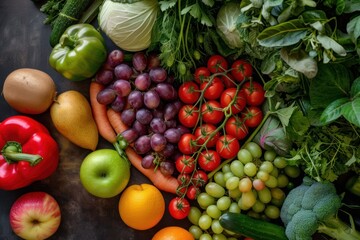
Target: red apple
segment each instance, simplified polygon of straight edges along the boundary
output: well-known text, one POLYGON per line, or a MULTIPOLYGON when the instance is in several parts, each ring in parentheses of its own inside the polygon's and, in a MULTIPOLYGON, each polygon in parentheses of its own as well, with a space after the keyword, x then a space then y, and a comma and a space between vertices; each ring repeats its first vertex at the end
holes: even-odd
POLYGON ((29 192, 19 197, 13 204, 10 210, 10 224, 15 234, 24 239, 30 239, 37 240, 49 238, 51 236, 56 232, 60 224, 61 219, 61 215, 60 208, 56 200, 52 196, 47 193, 43 192, 29 192))

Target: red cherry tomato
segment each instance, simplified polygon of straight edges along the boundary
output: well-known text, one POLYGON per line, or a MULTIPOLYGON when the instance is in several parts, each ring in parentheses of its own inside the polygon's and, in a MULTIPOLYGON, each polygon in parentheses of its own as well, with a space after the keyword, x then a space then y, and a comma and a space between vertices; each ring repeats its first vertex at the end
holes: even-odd
POLYGON ((180 123, 184 126, 189 128, 193 128, 196 124, 199 118, 199 111, 198 107, 191 105, 185 105, 181 107, 178 113, 178 118, 180 123))
POLYGON ((197 145, 196 138, 193 134, 189 133, 184 133, 180 138, 178 144, 178 148, 182 154, 190 155, 194 153, 198 148, 199 146, 197 145))
POLYGON ((244 124, 248 127, 249 127, 253 128, 258 126, 261 122, 263 118, 263 114, 260 108, 255 106, 248 106, 245 111, 242 112, 242 116, 244 121, 244 124))
POLYGON ((197 199, 196 198, 199 193, 200 193, 200 189, 197 187, 193 185, 189 185, 186 192, 186 197, 191 200, 197 199))
POLYGON ((258 106, 262 104, 264 102, 265 98, 265 92, 261 84, 255 81, 250 81, 243 84, 242 88, 245 93, 248 106, 258 106))
POLYGON ((178 94, 179 98, 183 103, 188 104, 193 104, 197 102, 200 96, 199 86, 194 82, 192 81, 188 81, 181 84, 178 90, 178 94))
POLYGON ((220 136, 216 144, 216 150, 220 155, 222 158, 226 159, 230 159, 236 156, 238 152, 240 149, 240 145, 237 139, 234 137, 228 134, 226 135, 220 136))
POLYGON ((201 112, 203 121, 206 123, 214 124, 215 125, 221 122, 224 117, 223 109, 222 108, 219 102, 214 100, 209 100, 211 101, 208 101, 201 106, 201 112))
POLYGON ((226 88, 229 88, 236 87, 235 81, 233 76, 232 76, 230 72, 229 72, 225 74, 220 77, 226 88))
POLYGON ((251 64, 244 60, 237 60, 233 62, 231 66, 231 73, 234 78, 238 81, 242 81, 252 76, 253 70, 251 64))
POLYGON ((208 149, 210 150, 205 150, 201 152, 198 158, 198 163, 201 169, 202 169, 205 171, 212 171, 216 169, 220 164, 221 162, 221 158, 219 154, 219 153, 214 150, 212 150, 208 149))
POLYGON ((201 170, 197 170, 193 175, 193 176, 191 180, 194 185, 199 187, 204 186, 205 186, 205 185, 208 181, 208 177, 205 171, 201 170))
POLYGON ((229 118, 225 124, 225 129, 226 133, 231 135, 235 137, 236 139, 241 140, 245 138, 248 134, 248 129, 243 120, 236 116, 233 116, 229 118))
POLYGON ((194 78, 196 82, 200 84, 201 83, 208 80, 208 79, 211 74, 208 68, 206 67, 199 67, 195 69, 194 78))
POLYGON ((175 197, 170 201, 168 206, 169 212, 172 217, 176 219, 183 219, 187 217, 190 211, 190 207, 191 207, 187 199, 179 197, 175 197))
MULTIPOLYGON (((177 178, 177 180, 180 186, 181 185, 185 185, 189 183, 191 178, 190 179, 190 175, 185 173, 180 173, 177 178)), ((177 160, 176 158, 175 162, 177 160)), ((181 157, 180 155, 179 157, 181 157)))
POLYGON ((213 55, 208 59, 207 66, 208 70, 212 73, 217 73, 226 71, 228 68, 228 63, 226 59, 223 56, 219 55, 213 55))
POLYGON ((195 163, 194 158, 188 155, 182 155, 177 158, 175 162, 175 166, 177 170, 180 174, 187 174, 192 173, 195 168, 195 163))
POLYGON ((218 77, 214 77, 211 82, 207 81, 203 82, 200 86, 200 90, 203 90, 204 92, 204 98, 208 100, 215 100, 219 98, 225 87, 222 81, 218 77))
POLYGON ((241 91, 238 91, 238 93, 236 88, 229 88, 225 90, 224 90, 220 98, 220 103, 222 108, 225 108, 232 104, 231 109, 232 114, 236 114, 240 112, 245 108, 246 104, 246 97, 245 92, 241 91))
POLYGON ((215 146, 216 142, 220 135, 219 131, 215 133, 216 128, 217 130, 216 125, 203 123, 202 125, 196 128, 194 134, 197 140, 198 145, 202 145, 206 143, 206 147, 210 148, 211 147, 215 146))

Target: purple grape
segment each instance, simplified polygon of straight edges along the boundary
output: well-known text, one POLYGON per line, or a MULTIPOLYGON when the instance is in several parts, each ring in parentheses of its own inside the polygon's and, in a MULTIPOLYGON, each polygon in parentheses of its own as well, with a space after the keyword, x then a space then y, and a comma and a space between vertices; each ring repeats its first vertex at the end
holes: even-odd
POLYGON ((117 65, 114 70, 115 77, 118 79, 129 80, 131 77, 133 73, 133 71, 131 67, 128 64, 122 63, 118 65, 117 65))
POLYGON ((161 63, 159 57, 157 53, 152 52, 152 53, 149 54, 148 59, 148 69, 152 69, 155 68, 160 67, 161 63))
POLYGON ((165 121, 165 123, 167 127, 167 129, 171 128, 175 128, 177 125, 177 120, 176 119, 173 119, 165 121))
POLYGON ((167 78, 167 74, 166 70, 160 67, 158 67, 150 69, 149 73, 150 77, 151 80, 156 83, 164 82, 167 78))
POLYGON ((160 163, 160 169, 161 173, 163 173, 165 175, 169 176, 173 174, 175 170, 175 166, 173 162, 168 161, 164 161, 160 163))
POLYGON ((124 108, 126 104, 126 100, 123 97, 117 96, 113 102, 111 103, 111 107, 113 110, 117 112, 121 112, 124 108))
POLYGON ((140 90, 140 91, 144 91, 148 89, 150 87, 151 83, 150 77, 148 73, 144 72, 145 73, 140 73, 135 79, 134 83, 136 88, 140 90))
POLYGON ((164 158, 169 158, 175 153, 175 149, 176 149, 175 145, 170 143, 167 143, 165 147, 161 152, 162 156, 166 157, 164 158))
POLYGON ((179 110, 176 105, 172 102, 167 104, 166 104, 164 108, 164 117, 165 121, 167 121, 173 119, 177 116, 179 110))
POLYGON ((140 136, 134 143, 134 150, 139 154, 144 154, 148 153, 151 149, 150 141, 150 137, 146 135, 142 135, 144 136, 140 136))
POLYGON ((164 136, 168 142, 173 143, 178 143, 179 140, 181 136, 181 133, 179 129, 175 128, 169 128, 171 129, 167 129, 164 133, 164 136))
POLYGON ((139 136, 146 135, 148 132, 148 127, 146 125, 142 124, 137 120, 135 120, 132 126, 137 132, 138 132, 139 136))
POLYGON ((114 89, 116 91, 117 95, 121 97, 125 97, 128 96, 131 91, 131 85, 129 81, 120 79, 121 80, 116 80, 112 85, 112 89, 114 89))
POLYGON ((116 98, 116 93, 113 89, 109 88, 106 88, 102 90, 97 94, 97 100, 100 104, 107 105, 112 103, 116 98))
POLYGON ((166 139, 163 134, 156 133, 152 135, 151 138, 150 144, 152 149, 156 152, 160 152, 160 151, 164 150, 165 147, 167 143, 166 139))
POLYGON ((168 76, 165 82, 170 84, 174 84, 175 82, 175 76, 171 75, 172 76, 168 76))
POLYGON ((142 124, 146 125, 150 124, 150 123, 153 118, 151 111, 145 108, 140 108, 142 109, 137 110, 136 115, 136 120, 137 120, 142 124))
POLYGON ((190 133, 190 130, 186 127, 182 125, 178 125, 177 128, 180 132, 180 135, 182 135, 186 133, 190 133))
POLYGON ((136 118, 136 114, 134 109, 130 108, 128 109, 126 109, 121 112, 121 119, 124 124, 128 126, 131 126, 134 122, 136 118))
POLYGON ((121 134, 126 141, 130 144, 134 142, 138 137, 139 136, 137 131, 135 129, 131 128, 130 128, 126 130, 121 133, 121 134))
POLYGON ((100 70, 99 70, 96 75, 95 77, 95 81, 101 84, 105 85, 109 85, 114 79, 114 74, 112 70, 109 70, 104 68, 100 70))
POLYGON ((144 52, 137 52, 133 55, 132 62, 133 66, 137 71, 141 72, 146 69, 147 65, 147 58, 144 52))
POLYGON ((137 109, 141 108, 143 105, 144 100, 143 99, 143 95, 140 91, 136 90, 134 90, 130 92, 127 98, 127 100, 129 104, 132 108, 137 109))
POLYGON ((155 166, 154 162, 155 158, 153 155, 149 154, 145 156, 144 156, 141 161, 141 164, 143 168, 148 169, 155 166))
POLYGON ((157 108, 153 109, 152 108, 152 113, 154 118, 159 118, 163 119, 164 115, 161 103, 157 108))
POLYGON ((117 49, 113 50, 108 54, 106 63, 112 68, 114 68, 118 65, 122 63, 124 59, 124 54, 121 50, 117 49))
POLYGON ((152 89, 144 93, 144 102, 145 106, 149 108, 150 109, 154 109, 158 107, 160 103, 160 98, 158 94, 155 90, 152 89))
POLYGON ((157 92, 161 99, 168 101, 171 101, 176 99, 178 95, 176 90, 171 84, 167 83, 158 83, 155 88, 156 92, 157 92))
POLYGON ((150 127, 152 132, 157 133, 164 133, 166 129, 167 128, 165 123, 163 119, 159 118, 153 118, 150 123, 150 127))

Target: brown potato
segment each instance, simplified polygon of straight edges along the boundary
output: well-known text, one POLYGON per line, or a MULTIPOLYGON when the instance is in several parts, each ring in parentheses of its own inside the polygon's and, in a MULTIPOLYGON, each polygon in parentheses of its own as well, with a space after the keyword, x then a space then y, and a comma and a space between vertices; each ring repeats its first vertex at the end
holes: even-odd
POLYGON ((28 114, 39 114, 45 112, 50 106, 53 102, 56 95, 56 86, 52 78, 46 73, 40 70, 29 68, 20 68, 10 73, 5 80, 2 93, 7 103, 18 112, 28 114))

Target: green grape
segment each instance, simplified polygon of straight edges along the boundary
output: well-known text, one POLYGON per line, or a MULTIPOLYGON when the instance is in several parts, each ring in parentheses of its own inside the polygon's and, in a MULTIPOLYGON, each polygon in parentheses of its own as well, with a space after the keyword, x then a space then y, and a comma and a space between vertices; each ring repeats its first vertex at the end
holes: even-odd
POLYGON ((212 204, 214 205, 209 205, 206 209, 206 214, 210 216, 211 218, 215 219, 219 219, 222 213, 217 206, 218 205, 212 204))
POLYGON ((225 182, 230 178, 234 176, 234 174, 230 171, 225 173, 224 174, 224 180, 225 182))
POLYGON ((199 239, 202 234, 203 234, 203 230, 198 226, 197 225, 194 225, 190 226, 190 227, 188 231, 192 234, 195 239, 199 239))
POLYGON ((200 236, 199 240, 213 240, 212 236, 208 233, 204 233, 200 236))
POLYGON ((265 185, 270 188, 274 188, 277 187, 277 178, 271 175, 270 176, 269 178, 266 182, 265 180, 265 185))
POLYGON ((273 219, 278 219, 280 215, 280 210, 277 206, 271 205, 267 205, 264 211, 265 214, 268 218, 273 219))
POLYGON ((230 165, 231 172, 236 176, 240 178, 244 176, 244 165, 241 161, 237 160, 233 160, 230 165))
POLYGON ((266 150, 264 153, 264 160, 267 161, 273 162, 277 155, 275 151, 271 150, 266 150))
POLYGON ((252 205, 252 210, 257 213, 259 213, 263 212, 265 208, 265 204, 262 202, 258 200, 257 200, 253 206, 252 205))
POLYGON ((238 187, 241 193, 242 191, 242 193, 250 191, 252 188, 252 180, 248 177, 244 177, 246 178, 242 178, 239 182, 239 187, 238 187))
POLYGON ((240 188, 235 188, 237 189, 229 190, 228 191, 228 196, 231 197, 231 198, 236 200, 241 197, 241 193, 239 189, 240 188))
POLYGON ((283 205, 284 199, 276 199, 272 198, 271 203, 272 204, 278 207, 281 207, 283 205))
POLYGON ((240 208, 243 210, 247 210, 251 208, 255 203, 256 201, 256 197, 253 191, 250 191, 242 193, 242 195, 240 199, 241 200, 241 204, 240 208))
POLYGON ((256 175, 257 178, 264 182, 268 180, 270 176, 270 174, 266 172, 262 171, 258 171, 256 175))
POLYGON ((285 167, 284 170, 286 175, 292 178, 297 178, 300 174, 301 172, 299 168, 295 166, 289 166, 289 165, 285 167))
POLYGON ((278 183, 278 187, 283 188, 284 188, 288 185, 289 181, 288 177, 286 176, 288 175, 283 174, 279 174, 278 178, 277 176, 278 183))
POLYGON ((252 177, 256 175, 258 170, 257 166, 252 162, 248 162, 250 163, 246 163, 244 166, 244 172, 247 176, 252 177))
POLYGON ((273 162, 267 161, 263 161, 265 162, 262 162, 259 168, 259 171, 263 171, 269 173, 271 173, 273 171, 274 167, 272 163, 273 162))
POLYGON ((219 171, 215 173, 213 179, 214 177, 214 181, 218 184, 223 187, 225 187, 226 183, 225 179, 224 178, 224 173, 221 171, 219 171))
POLYGON ((230 172, 231 171, 230 168, 230 164, 225 164, 222 168, 222 172, 227 173, 225 172, 230 172))
POLYGON ((212 233, 219 234, 223 232, 223 228, 220 224, 219 220, 215 219, 214 221, 213 219, 211 226, 211 230, 214 232, 212 233))
POLYGON ((217 208, 221 211, 223 211, 227 210, 230 206, 231 202, 232 202, 230 197, 226 196, 223 196, 219 198, 216 203, 217 208))
POLYGON ((200 216, 199 220, 198 225, 202 230, 206 230, 210 228, 213 220, 212 219, 209 215, 205 214, 204 214, 200 216))
POLYGON ((197 225, 199 219, 202 214, 201 210, 198 208, 194 206, 191 206, 188 216, 188 219, 192 224, 197 225))
POLYGON ((285 192, 281 189, 277 187, 278 188, 272 188, 271 191, 272 198, 279 200, 281 200, 285 199, 285 192))
POLYGON ((236 213, 240 213, 241 211, 241 210, 237 202, 232 202, 230 205, 229 209, 227 210, 230 212, 236 213))
POLYGON ((264 188, 264 189, 257 192, 258 196, 258 198, 261 202, 265 203, 265 204, 270 202, 272 197, 271 196, 271 192, 269 188, 267 187, 264 188))
POLYGON ((244 164, 249 163, 247 162, 251 162, 253 161, 253 157, 250 151, 246 149, 243 148, 239 150, 237 154, 237 157, 240 162, 244 164))
POLYGON ((214 204, 215 204, 215 198, 211 196, 205 192, 201 192, 199 195, 198 194, 197 201, 199 205, 202 209, 206 209, 209 205, 214 204))
POLYGON ((281 157, 279 156, 274 159, 274 163, 275 167, 280 168, 278 169, 282 169, 286 167, 287 166, 287 162, 284 157, 281 157))
POLYGON ((261 147, 256 143, 254 142, 248 142, 248 143, 243 146, 243 147, 249 151, 250 151, 251 155, 254 157, 252 158, 260 158, 262 155, 262 151, 261 147))
POLYGON ((219 198, 225 194, 225 188, 220 185, 214 182, 210 182, 206 184, 205 189, 206 193, 215 198, 219 198))
POLYGON ((236 176, 231 176, 233 177, 228 178, 226 182, 226 187, 228 190, 232 190, 237 189, 239 184, 240 178, 236 176))
POLYGON ((213 234, 213 240, 227 240, 228 239, 224 234, 220 233, 218 234, 213 234))
POLYGON ((270 175, 275 176, 273 177, 278 177, 279 173, 279 172, 278 168, 274 167, 272 171, 271 170, 270 175))

